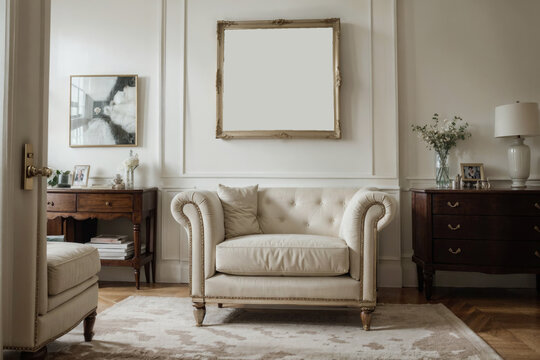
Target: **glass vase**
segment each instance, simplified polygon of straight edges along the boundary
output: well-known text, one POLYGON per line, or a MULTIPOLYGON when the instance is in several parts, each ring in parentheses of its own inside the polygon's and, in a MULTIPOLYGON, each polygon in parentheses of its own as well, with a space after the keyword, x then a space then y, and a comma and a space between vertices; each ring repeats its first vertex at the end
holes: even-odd
POLYGON ((125 181, 126 189, 133 189, 134 187, 134 168, 127 168, 126 171, 125 181))
POLYGON ((449 170, 448 151, 443 151, 439 152, 435 151, 436 156, 435 169, 436 173, 435 176, 436 184, 437 188, 450 188, 451 182, 449 174, 449 170))

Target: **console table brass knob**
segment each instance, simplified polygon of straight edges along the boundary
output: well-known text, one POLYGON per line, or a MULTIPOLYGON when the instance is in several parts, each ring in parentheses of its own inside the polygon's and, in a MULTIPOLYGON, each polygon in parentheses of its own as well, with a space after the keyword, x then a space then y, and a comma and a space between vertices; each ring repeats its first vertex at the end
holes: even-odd
POLYGON ((105 204, 107 206, 112 206, 112 203, 108 201, 106 201, 105 204))
POLYGON ((451 248, 449 248, 448 251, 454 255, 456 255, 460 253, 461 253, 461 248, 459 248, 456 250, 455 251, 451 248))
POLYGON ((460 229, 460 224, 459 224, 454 227, 450 224, 448 224, 448 228, 453 231, 455 231, 459 229, 460 229))
POLYGON ((447 205, 452 208, 455 208, 459 206, 459 202, 457 201, 453 204, 449 201, 448 203, 447 201, 447 205))

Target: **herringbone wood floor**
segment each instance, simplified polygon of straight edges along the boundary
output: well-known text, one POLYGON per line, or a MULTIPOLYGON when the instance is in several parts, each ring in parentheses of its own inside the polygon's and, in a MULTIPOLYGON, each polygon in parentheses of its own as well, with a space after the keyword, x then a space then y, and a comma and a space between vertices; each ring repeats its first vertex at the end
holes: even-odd
MULTIPOLYGON (((446 306, 489 344, 505 359, 540 359, 540 294, 534 289, 490 289, 468 288, 435 288, 431 303, 442 303, 446 306)), ((185 297, 189 296, 189 290, 186 285, 172 284, 156 284, 148 285, 143 283, 140 290, 136 290, 132 284, 107 282, 100 285, 98 313, 131 295, 154 296, 166 296, 185 297)), ((378 303, 426 303, 424 297, 414 288, 383 288, 378 290, 378 303)))

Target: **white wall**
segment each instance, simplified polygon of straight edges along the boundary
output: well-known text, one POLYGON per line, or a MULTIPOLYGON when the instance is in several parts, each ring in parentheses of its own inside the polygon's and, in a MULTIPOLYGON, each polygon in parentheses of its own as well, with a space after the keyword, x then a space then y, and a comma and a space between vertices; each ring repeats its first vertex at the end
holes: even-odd
MULTIPOLYGON (((486 176, 496 183, 508 183, 506 151, 509 140, 497 139, 493 137, 494 108, 499 105, 520 101, 540 102, 540 21, 540 2, 535 0, 510 1, 506 0, 408 0, 398 2, 398 29, 400 148, 400 169, 402 192, 402 242, 404 257, 409 258, 412 253, 410 219, 410 194, 406 189, 434 184, 434 156, 410 129, 411 124, 427 123, 435 112, 448 119, 455 114, 459 115, 471 125, 472 138, 459 144, 451 159, 451 174, 457 174, 460 162, 484 162, 486 176)), ((534 275, 490 275, 441 272, 434 281, 438 285, 461 286, 534 286, 534 275)), ((531 179, 540 181, 540 138, 526 139, 532 151, 531 179)), ((414 278, 406 279, 405 284, 414 283, 414 278)))
POLYGON ((161 17, 160 2, 140 0, 91 1, 77 0, 53 0, 51 18, 51 44, 49 114, 49 165, 55 169, 72 170, 75 164, 91 164, 90 172, 91 178, 102 177, 111 178, 129 153, 128 148, 69 148, 69 89, 70 75, 101 74, 139 74, 139 140, 140 146, 134 149, 138 153, 143 165, 137 172, 139 184, 156 184, 159 179, 159 174, 157 170, 158 150, 160 143, 158 121, 160 114, 160 77, 159 72, 161 60, 161 17))
MULTIPOLYGON (((401 216, 384 232, 380 252, 381 273, 379 285, 416 285, 415 269, 411 261, 410 187, 433 186, 433 156, 410 130, 410 124, 427 122, 435 111, 445 117, 460 115, 471 124, 472 138, 461 144, 451 157, 451 173, 457 173, 459 162, 484 162, 488 178, 498 183, 507 179, 505 154, 507 141, 492 138, 494 106, 515 101, 540 101, 540 48, 537 44, 540 33, 540 2, 533 0, 397 0, 397 24, 393 0, 101 0, 53 0, 52 5, 49 140, 49 165, 68 170, 76 164, 91 164, 91 181, 102 182, 113 175, 128 152, 126 148, 68 148, 68 108, 69 74, 90 74, 138 73, 140 77, 139 112, 141 146, 135 149, 140 154, 143 165, 136 174, 139 185, 160 186, 161 219, 158 272, 160 281, 187 281, 187 245, 185 236, 169 214, 169 202, 178 191, 195 187, 212 189, 220 182, 233 185, 258 184, 266 186, 378 186, 401 198, 401 216), (246 140, 226 141, 214 139, 215 120, 216 20, 228 19, 322 18, 340 17, 342 22, 343 140, 246 140), (396 70, 399 70, 399 132, 397 120, 396 70), (396 31, 398 42, 398 61, 396 57, 396 31)), ((436 279, 437 285, 514 286, 534 286, 534 277, 525 275, 492 275, 449 273, 440 272, 436 279)), ((531 179, 540 181, 540 139, 527 139, 532 151, 531 179)), ((132 279, 130 270, 119 274, 106 269, 104 277, 132 279)))
MULTIPOLYGON (((395 5, 393 0, 163 0, 159 1, 125 0, 53 0, 52 7, 49 143, 49 164, 55 168, 70 169, 76 164, 91 164, 91 180, 99 183, 112 176, 127 153, 126 148, 68 148, 68 112, 69 74, 139 73, 139 110, 141 147, 136 148, 144 165, 135 172, 140 185, 158 185, 160 189, 161 218, 158 271, 159 281, 187 281, 187 243, 184 233, 170 216, 169 205, 173 196, 181 190, 196 187, 214 189, 219 182, 237 185, 258 183, 262 186, 378 186, 399 197, 398 184, 397 103, 395 45, 395 5), (343 80, 342 93, 342 140, 245 140, 227 141, 215 139, 216 20, 236 20, 288 18, 324 18, 340 17, 342 25, 341 52, 343 80)), ((401 250, 398 218, 383 234, 380 251, 380 286, 401 286, 401 250)), ((104 277, 132 279, 131 270, 118 274, 107 269, 104 277)))

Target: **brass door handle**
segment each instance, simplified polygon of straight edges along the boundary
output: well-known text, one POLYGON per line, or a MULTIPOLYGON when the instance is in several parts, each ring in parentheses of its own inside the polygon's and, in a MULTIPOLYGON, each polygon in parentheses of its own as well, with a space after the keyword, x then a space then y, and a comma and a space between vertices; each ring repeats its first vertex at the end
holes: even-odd
POLYGON ((448 228, 453 231, 455 231, 459 229, 460 229, 460 224, 458 224, 454 227, 450 224, 448 224, 448 228))
POLYGON ((455 251, 451 248, 448 249, 448 250, 451 254, 456 255, 460 253, 461 253, 461 248, 459 248, 456 250, 455 251))
POLYGON ((536 255, 534 256, 538 256, 536 257, 540 258, 540 253, 537 249, 534 254, 536 255))
POLYGON ((454 208, 458 207, 459 206, 459 202, 457 200, 453 205, 452 203, 448 201, 447 204, 449 207, 454 208))
POLYGON ((540 205, 537 201, 534 205, 537 209, 540 209, 540 205))
POLYGON ((106 200, 105 205, 110 207, 111 205, 112 207, 112 203, 108 201, 107 202, 106 200))
POLYGON ((54 206, 54 202, 50 201, 49 202, 48 200, 47 205, 52 206, 54 206))
POLYGON ((28 178, 34 177, 37 176, 43 176, 48 177, 52 175, 52 171, 49 167, 37 168, 32 165, 31 165, 26 168, 26 174, 28 178))

